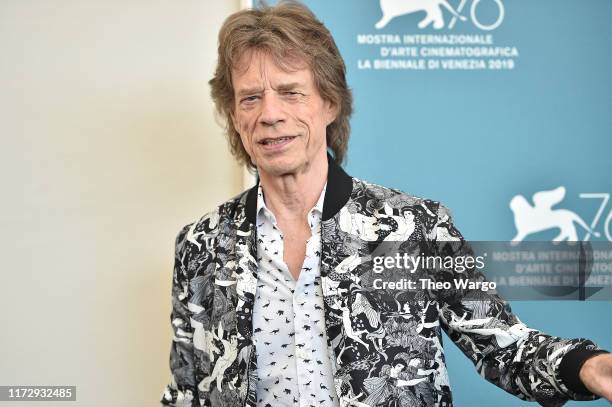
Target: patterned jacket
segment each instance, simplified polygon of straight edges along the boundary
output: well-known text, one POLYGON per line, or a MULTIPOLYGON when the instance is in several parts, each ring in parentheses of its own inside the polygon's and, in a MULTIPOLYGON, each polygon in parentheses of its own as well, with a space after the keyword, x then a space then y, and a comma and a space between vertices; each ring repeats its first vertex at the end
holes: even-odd
MULTIPOLYGON (((389 291, 372 289, 372 253, 382 241, 421 242, 434 250, 445 250, 439 242, 454 241, 453 251, 469 251, 469 247, 453 225, 449 212, 443 205, 350 177, 329 157, 328 186, 324 201, 322 220, 321 282, 325 305, 324 312, 329 346, 335 356, 335 385, 341 406, 452 406, 452 401, 442 345, 442 328, 488 381, 524 400, 536 401, 545 406, 560 406, 568 399, 589 400, 595 398, 587 393, 576 375, 581 364, 588 356, 601 351, 586 339, 562 339, 525 327, 499 296, 479 290, 444 290, 435 294, 427 290, 389 291)), ((177 236, 173 279, 171 323, 174 333, 170 357, 172 380, 165 390, 161 401, 163 405, 229 407, 256 406, 256 355, 252 339, 252 315, 257 279, 256 242, 256 191, 255 187, 226 202, 194 223, 184 227, 177 236)))

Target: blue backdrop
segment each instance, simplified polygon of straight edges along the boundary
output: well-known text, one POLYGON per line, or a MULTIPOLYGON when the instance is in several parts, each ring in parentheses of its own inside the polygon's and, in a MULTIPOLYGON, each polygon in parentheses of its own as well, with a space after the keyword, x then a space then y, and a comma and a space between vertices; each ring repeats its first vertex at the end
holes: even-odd
MULTIPOLYGON (((468 240, 510 240, 517 234, 509 201, 517 194, 529 199, 536 192, 564 186, 567 194, 558 206, 573 211, 601 234, 596 240, 607 240, 604 223, 612 208, 612 202, 603 203, 612 191, 610 160, 612 149, 612 23, 612 1, 604 0, 477 1, 474 17, 471 12, 474 0, 448 0, 449 4, 467 19, 451 21, 453 16, 448 9, 441 9, 444 27, 435 28, 435 9, 399 14, 401 7, 416 0, 387 1, 387 10, 393 18, 380 29, 374 27, 383 17, 380 0, 308 0, 304 1, 332 32, 348 67, 348 81, 354 92, 355 106, 347 170, 353 176, 442 202, 451 209, 457 226, 468 240), (460 44, 424 44, 427 34, 436 35, 437 41, 460 42, 462 34, 485 43, 474 47, 486 47, 493 56, 462 54, 458 57, 432 57, 432 48, 451 48, 448 52, 471 52, 460 44), (417 26, 429 15, 433 19, 425 29, 417 26), (395 65, 401 60, 402 69, 379 69, 395 65), (419 64, 436 69, 420 69, 419 64), (398 35, 391 39, 380 34, 398 35)), ((558 302, 512 302, 513 309, 526 324, 557 336, 589 338, 612 351, 611 302, 558 302)), ((494 405, 498 407, 527 405, 480 378, 474 368, 449 339, 445 338, 450 379, 456 406, 494 405)), ((545 231, 530 237, 548 240, 555 236, 554 231, 545 231)), ((605 406, 609 403, 599 400, 588 405, 605 406)), ((578 227, 579 239, 584 239, 587 233, 578 227)))

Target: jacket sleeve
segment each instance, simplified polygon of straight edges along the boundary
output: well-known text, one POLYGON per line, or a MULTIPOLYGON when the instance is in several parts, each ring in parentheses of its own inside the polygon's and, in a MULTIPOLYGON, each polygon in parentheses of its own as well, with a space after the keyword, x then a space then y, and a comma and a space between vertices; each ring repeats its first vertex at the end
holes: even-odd
MULTIPOLYGON (((544 406, 561 406, 569 399, 580 400, 592 400, 597 398, 584 387, 578 376, 581 365, 590 357, 603 351, 588 339, 565 339, 548 335, 524 325, 512 311, 509 304, 496 294, 478 289, 470 290, 466 288, 446 290, 439 297, 439 314, 442 327, 465 355, 471 359, 480 375, 502 389, 524 400, 535 401, 544 406)), ((440 204, 438 208, 435 229, 435 250, 442 255, 462 256, 473 255, 471 248, 454 226, 449 210, 440 204)), ((455 273, 452 278, 467 278, 471 281, 485 281, 484 275, 473 268, 459 276, 455 273)))
POLYGON ((194 362, 193 330, 191 326, 190 317, 191 312, 188 308, 189 290, 189 279, 187 271, 187 260, 186 239, 190 225, 186 225, 179 233, 175 242, 175 253, 171 297, 172 306, 171 317, 171 325, 173 332, 170 354, 171 381, 165 388, 161 401, 162 405, 172 406, 189 407, 199 406, 196 386, 194 362))

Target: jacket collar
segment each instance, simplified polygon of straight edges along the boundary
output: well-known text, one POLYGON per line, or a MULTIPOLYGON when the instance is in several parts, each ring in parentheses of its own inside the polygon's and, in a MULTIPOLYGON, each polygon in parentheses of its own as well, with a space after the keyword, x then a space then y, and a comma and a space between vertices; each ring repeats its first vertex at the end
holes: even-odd
MULTIPOLYGON (((352 192, 352 179, 341 167, 328 152, 328 174, 327 187, 324 199, 323 208, 322 221, 325 221, 333 217, 347 202, 352 192)), ((255 224, 256 219, 257 199, 257 193, 259 182, 258 178, 256 185, 248 191, 246 201, 246 218, 250 223, 255 224)))

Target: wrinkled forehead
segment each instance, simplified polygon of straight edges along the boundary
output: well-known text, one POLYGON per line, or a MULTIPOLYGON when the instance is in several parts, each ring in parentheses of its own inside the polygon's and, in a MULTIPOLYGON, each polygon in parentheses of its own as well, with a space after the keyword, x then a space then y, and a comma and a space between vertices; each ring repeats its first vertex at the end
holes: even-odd
POLYGON ((288 74, 299 72, 297 71, 308 70, 312 74, 309 63, 304 55, 296 51, 287 50, 282 53, 277 53, 267 49, 248 49, 239 54, 236 58, 233 58, 234 62, 231 67, 232 86, 235 87, 235 82, 236 78, 243 76, 250 70, 256 72, 261 73, 264 68, 265 62, 270 62, 278 69, 288 74))

